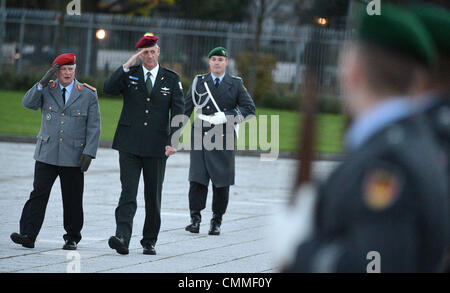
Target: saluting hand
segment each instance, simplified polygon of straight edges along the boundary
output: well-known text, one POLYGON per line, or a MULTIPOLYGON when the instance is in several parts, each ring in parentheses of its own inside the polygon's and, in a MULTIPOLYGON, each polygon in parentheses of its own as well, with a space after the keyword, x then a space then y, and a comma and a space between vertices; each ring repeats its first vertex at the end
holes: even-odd
POLYGON ((39 82, 40 87, 42 88, 46 86, 59 68, 60 67, 57 63, 51 67, 42 78, 39 82))
POLYGON ((144 53, 144 52, 148 50, 148 48, 144 48, 146 49, 143 49, 138 52, 131 57, 130 58, 123 66, 126 69, 128 69, 136 63, 136 61, 140 55, 144 53))
POLYGON ((168 157, 176 153, 178 151, 173 147, 168 145, 168 146, 165 147, 165 155, 168 157))

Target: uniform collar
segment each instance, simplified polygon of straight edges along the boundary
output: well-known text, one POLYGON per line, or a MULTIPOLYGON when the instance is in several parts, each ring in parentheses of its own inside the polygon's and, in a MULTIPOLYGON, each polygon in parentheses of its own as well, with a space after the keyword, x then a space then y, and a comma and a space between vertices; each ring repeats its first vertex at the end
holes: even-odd
POLYGON ((65 87, 67 92, 71 92, 75 83, 75 78, 69 85, 64 87, 61 83, 60 84, 58 80, 58 84, 59 84, 61 91, 65 87))
POLYGON ((210 73, 212 79, 215 84, 215 79, 218 78, 219 78, 219 83, 221 83, 226 73, 225 71, 221 76, 218 77, 216 76, 212 73, 210 73))
POLYGON ((157 75, 159 70, 159 63, 151 70, 146 69, 145 66, 142 65, 144 76, 145 79, 147 75, 147 72, 150 72, 152 76, 152 77, 156 78, 157 75))
POLYGON ((377 105, 362 116, 356 119, 354 123, 350 127, 346 134, 346 145, 351 150, 357 149, 378 132, 389 125, 410 115, 413 113, 413 107, 408 97, 393 97, 377 104, 377 105))

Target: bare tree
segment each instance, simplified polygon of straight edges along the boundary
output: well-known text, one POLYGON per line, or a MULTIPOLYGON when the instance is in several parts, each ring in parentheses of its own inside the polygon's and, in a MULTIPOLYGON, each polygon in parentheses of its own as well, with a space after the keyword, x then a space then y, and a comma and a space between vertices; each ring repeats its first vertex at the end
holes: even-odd
POLYGON ((258 62, 259 53, 260 49, 260 43, 261 37, 263 30, 264 21, 275 13, 279 7, 281 3, 286 2, 286 0, 252 0, 250 8, 251 8, 252 20, 255 30, 255 35, 253 45, 253 51, 254 57, 252 60, 249 71, 248 88, 251 95, 253 96, 256 85, 256 74, 258 62))

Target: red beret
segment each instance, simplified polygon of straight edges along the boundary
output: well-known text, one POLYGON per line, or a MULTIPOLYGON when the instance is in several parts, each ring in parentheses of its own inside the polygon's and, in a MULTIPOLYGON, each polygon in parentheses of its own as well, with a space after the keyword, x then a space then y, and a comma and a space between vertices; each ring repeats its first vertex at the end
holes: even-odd
POLYGON ((140 38, 139 40, 136 44, 136 49, 141 48, 145 48, 154 46, 159 38, 157 36, 149 35, 151 34, 147 34, 140 38))
POLYGON ((75 64, 76 57, 75 54, 71 53, 67 53, 59 55, 53 62, 52 65, 58 64, 60 66, 67 65, 71 65, 75 64))

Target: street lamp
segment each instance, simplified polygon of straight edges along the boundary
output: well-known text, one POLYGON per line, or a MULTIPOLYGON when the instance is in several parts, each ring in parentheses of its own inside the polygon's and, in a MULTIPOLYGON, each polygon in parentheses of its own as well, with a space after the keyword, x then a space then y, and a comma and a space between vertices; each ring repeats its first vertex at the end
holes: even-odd
POLYGON ((318 17, 317 19, 316 17, 316 21, 319 25, 323 26, 326 26, 328 22, 327 18, 322 17, 318 17))
POLYGON ((106 37, 106 31, 104 29, 100 29, 96 31, 96 35, 97 39, 102 40, 106 37))

